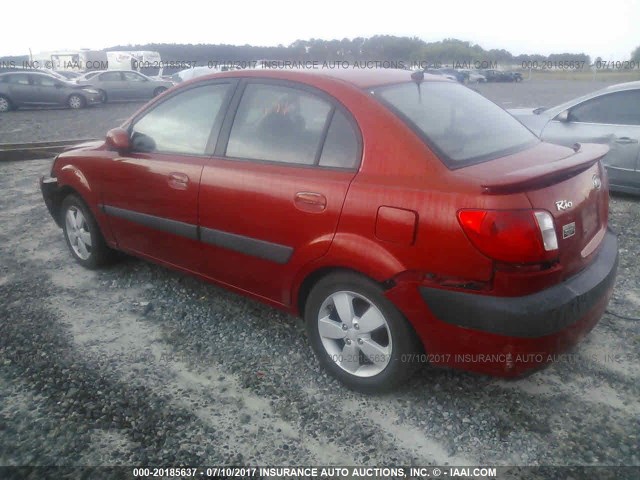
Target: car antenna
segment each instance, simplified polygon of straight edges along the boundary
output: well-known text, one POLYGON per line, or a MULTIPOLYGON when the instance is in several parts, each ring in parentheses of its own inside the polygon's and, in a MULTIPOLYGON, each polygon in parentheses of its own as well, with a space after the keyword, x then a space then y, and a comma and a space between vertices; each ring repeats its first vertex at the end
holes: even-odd
POLYGON ((421 83, 424 79, 424 72, 422 71, 416 71, 411 74, 411 79, 415 82, 418 88, 419 99, 421 104, 422 99, 421 96, 421 83))

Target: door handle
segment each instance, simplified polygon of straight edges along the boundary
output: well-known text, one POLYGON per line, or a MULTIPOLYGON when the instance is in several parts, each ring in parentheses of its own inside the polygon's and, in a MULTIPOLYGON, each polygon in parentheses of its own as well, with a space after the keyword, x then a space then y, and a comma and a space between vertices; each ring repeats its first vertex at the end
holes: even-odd
POLYGON ((186 174, 178 172, 171 172, 168 176, 168 183, 170 187, 175 189, 182 190, 188 189, 189 178, 186 174))
POLYGON ((299 210, 314 213, 318 213, 324 211, 327 204, 327 200, 325 196, 319 193, 311 192, 296 192, 294 199, 294 204, 299 210))
POLYGON ((618 137, 615 141, 616 143, 621 144, 633 144, 638 143, 638 140, 637 139, 633 139, 629 137, 618 137))

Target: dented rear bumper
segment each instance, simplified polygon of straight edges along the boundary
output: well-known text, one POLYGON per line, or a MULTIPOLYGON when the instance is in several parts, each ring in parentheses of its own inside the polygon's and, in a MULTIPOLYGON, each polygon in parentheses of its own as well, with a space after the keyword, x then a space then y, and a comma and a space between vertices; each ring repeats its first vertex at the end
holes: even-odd
POLYGON ((618 248, 616 236, 608 230, 592 264, 584 270, 562 283, 538 293, 521 297, 498 297, 425 287, 420 281, 401 282, 384 293, 399 308, 415 329, 425 348, 425 361, 432 364, 507 377, 519 376, 559 359, 593 329, 605 311, 612 293, 618 266, 618 248))
POLYGON ((556 333, 576 323, 590 311, 614 284, 618 265, 618 248, 616 236, 609 230, 605 235, 602 246, 596 257, 589 266, 576 275, 557 285, 537 293, 520 297, 496 297, 420 286, 421 296, 435 316, 443 322, 458 326, 511 337, 530 338, 542 337, 556 333))

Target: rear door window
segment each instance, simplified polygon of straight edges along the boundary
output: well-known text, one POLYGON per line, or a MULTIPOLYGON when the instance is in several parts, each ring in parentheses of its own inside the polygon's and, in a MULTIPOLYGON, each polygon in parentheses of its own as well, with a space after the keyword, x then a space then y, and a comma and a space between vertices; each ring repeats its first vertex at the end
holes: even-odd
POLYGON ((357 133, 354 127, 342 111, 336 109, 330 125, 319 162, 320 166, 328 167, 347 168, 354 168, 358 166, 361 157, 359 138, 357 133))
POLYGON ((104 73, 99 75, 98 77, 99 81, 105 82, 110 81, 122 81, 121 72, 106 72, 104 73))
POLYGON ((261 160, 297 164, 311 165, 315 164, 329 117, 333 107, 330 103, 307 91, 285 86, 266 84, 248 84, 245 90, 235 116, 227 145, 226 156, 235 158, 261 160))
POLYGON ((59 84, 60 84, 60 82, 53 78, 42 75, 36 75, 34 76, 33 77, 35 86, 36 85, 46 87, 54 87, 59 84))
POLYGON ((137 73, 133 72, 123 72, 124 78, 126 81, 139 82, 143 82, 147 80, 147 78, 137 73))

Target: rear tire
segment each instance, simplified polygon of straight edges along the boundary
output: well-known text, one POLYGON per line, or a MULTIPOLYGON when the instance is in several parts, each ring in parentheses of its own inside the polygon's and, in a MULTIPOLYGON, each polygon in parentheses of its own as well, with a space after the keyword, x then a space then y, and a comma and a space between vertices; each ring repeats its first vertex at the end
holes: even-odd
POLYGON ((382 288, 370 279, 350 272, 340 272, 323 277, 312 289, 307 299, 304 313, 308 337, 319 362, 326 371, 353 390, 369 393, 389 391, 404 383, 413 375, 418 365, 417 358, 422 349, 413 329, 398 309, 384 296, 382 288))
POLYGON ((69 96, 68 101, 68 106, 72 109, 80 109, 84 107, 86 103, 84 97, 78 94, 73 94, 69 96))
POLYGON ((69 194, 62 202, 60 212, 64 235, 69 250, 76 261, 86 268, 94 269, 112 262, 116 253, 107 246, 96 221, 86 204, 76 194, 69 194))
POLYGON ((0 96, 0 113, 8 112, 9 111, 13 109, 13 106, 11 102, 8 98, 4 96, 0 96))

